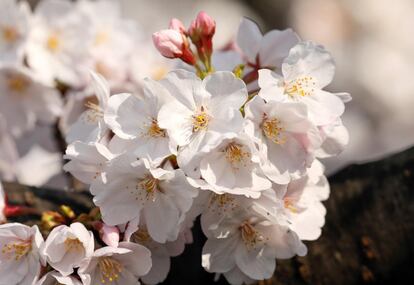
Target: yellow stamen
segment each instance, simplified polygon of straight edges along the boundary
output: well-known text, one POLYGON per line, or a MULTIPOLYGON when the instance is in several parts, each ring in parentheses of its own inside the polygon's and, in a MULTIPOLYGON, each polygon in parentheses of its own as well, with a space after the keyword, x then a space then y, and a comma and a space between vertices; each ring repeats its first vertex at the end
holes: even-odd
POLYGON ((155 137, 156 138, 161 137, 165 137, 166 136, 166 132, 165 130, 160 128, 156 119, 152 119, 151 122, 150 126, 148 127, 147 134, 148 135, 151 137, 155 137))
POLYGON ((100 45, 104 44, 108 42, 110 37, 108 32, 106 31, 101 31, 97 33, 95 39, 95 45, 100 45))
POLYGON ((103 257, 99 259, 98 263, 98 267, 101 273, 101 282, 102 284, 116 282, 119 278, 120 273, 122 273, 123 269, 123 267, 121 263, 117 260, 111 257, 103 257))
POLYGON ((208 208, 213 212, 218 211, 219 214, 225 214, 230 211, 234 210, 237 206, 237 204, 234 197, 228 194, 220 194, 212 193, 210 198, 208 208))
POLYGON ((204 107, 201 107, 200 111, 194 115, 192 117, 193 128, 193 132, 197 132, 201 130, 205 130, 208 126, 210 118, 208 114, 205 112, 204 107))
POLYGON ((243 163, 247 162, 245 161, 250 158, 250 153, 244 150, 242 145, 232 142, 227 145, 225 149, 226 157, 226 158, 233 166, 237 166, 242 163, 243 163))
POLYGON ((95 123, 102 119, 104 115, 104 113, 101 107, 97 104, 90 101, 85 102, 85 106, 89 109, 84 118, 88 123, 95 123))
POLYGON ((20 93, 24 92, 28 87, 30 83, 29 82, 26 78, 20 75, 14 75, 8 78, 8 86, 10 90, 15 92, 20 93))
POLYGON ((81 251, 83 249, 83 245, 78 238, 67 238, 64 243, 66 251, 81 251))
POLYGON ((313 94, 315 85, 316 85, 316 82, 314 78, 310 76, 303 76, 285 84, 285 93, 291 97, 292 98, 303 97, 308 96, 313 94))
POLYGON ((283 199, 284 203, 284 207, 289 210, 293 213, 298 213, 298 208, 297 208, 292 200, 288 198, 285 198, 283 199))
POLYGON ((151 238, 146 228, 141 228, 133 234, 131 238, 133 242, 140 243, 142 244, 147 242, 151 240, 151 238))
POLYGON ((152 73, 152 75, 151 77, 155 80, 160 80, 168 73, 168 69, 164 66, 158 66, 154 68, 151 73, 152 73))
POLYGON ((255 248, 257 244, 265 241, 266 240, 254 227, 249 221, 244 221, 240 227, 241 235, 244 242, 248 250, 252 249, 256 249, 255 248))
POLYGON ((13 257, 15 261, 18 261, 25 256, 31 251, 32 247, 32 243, 31 239, 26 241, 20 241, 9 243, 3 246, 2 250, 2 254, 6 256, 7 259, 12 259, 13 257))
POLYGON ((148 175, 143 179, 138 182, 138 188, 145 191, 146 199, 154 201, 156 197, 156 195, 155 197, 157 191, 162 192, 158 185, 159 181, 150 175, 148 175))
POLYGON ((19 35, 17 30, 16 29, 16 28, 9 26, 4 26, 6 27, 2 27, 1 32, 2 30, 2 35, 4 40, 9 43, 13 43, 17 40, 19 35))
POLYGON ((60 41, 57 35, 53 34, 48 37, 46 45, 49 50, 53 52, 55 52, 59 49, 60 45, 60 41))
POLYGON ((284 129, 281 125, 281 121, 276 118, 267 118, 265 117, 261 125, 262 130, 266 137, 272 141, 277 144, 283 144, 286 142, 286 138, 281 136, 284 129))

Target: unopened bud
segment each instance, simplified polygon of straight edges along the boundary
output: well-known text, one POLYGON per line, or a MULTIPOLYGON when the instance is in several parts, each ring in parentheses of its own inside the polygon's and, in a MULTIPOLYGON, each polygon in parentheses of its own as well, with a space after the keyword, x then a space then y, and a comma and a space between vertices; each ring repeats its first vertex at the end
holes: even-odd
POLYGON ((154 33, 152 36, 153 41, 155 46, 162 55, 168 58, 175 58, 180 57, 183 53, 184 44, 184 40, 182 34, 176 30, 170 29, 162 30, 154 33))
POLYGON ((213 18, 212 18, 206 13, 202 11, 197 15, 197 17, 191 24, 189 31, 189 33, 192 39, 196 42, 199 40, 204 39, 204 40, 212 38, 215 32, 216 24, 213 18))
POLYGON ((185 62, 189 64, 194 65, 196 61, 192 52, 188 47, 188 43, 184 35, 177 31, 172 29, 162 30, 153 34, 152 38, 155 46, 162 55, 168 58, 180 58, 185 62))

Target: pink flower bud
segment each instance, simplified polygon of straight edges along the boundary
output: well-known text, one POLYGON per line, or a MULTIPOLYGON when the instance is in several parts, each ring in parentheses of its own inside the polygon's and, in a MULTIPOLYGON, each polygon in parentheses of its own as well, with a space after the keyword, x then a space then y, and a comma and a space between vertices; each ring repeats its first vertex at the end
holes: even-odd
POLYGON ((187 40, 185 36, 176 30, 169 29, 167 30, 162 30, 153 34, 153 40, 154 44, 160 53, 164 56, 168 58, 179 58, 185 62, 191 65, 195 64, 196 60, 190 48, 187 40))
POLYGON ((163 30, 156 32, 152 35, 153 42, 155 46, 162 55, 168 58, 180 58, 183 53, 183 49, 185 48, 185 44, 184 39, 182 35, 179 31, 171 29, 166 29, 168 30, 163 30))
POLYGON ((118 246, 119 241, 120 237, 119 230, 117 227, 113 226, 109 226, 103 223, 98 224, 94 226, 98 229, 100 236, 100 237, 105 244, 109 246, 116 247, 118 246))
POLYGON ((177 31, 185 35, 187 33, 186 30, 186 29, 181 21, 175 18, 172 18, 169 25, 169 29, 172 29, 177 31))
POLYGON ((215 21, 206 13, 202 11, 197 15, 197 18, 192 22, 189 31, 190 29, 190 34, 192 38, 210 38, 214 35, 215 31, 216 25, 215 21))

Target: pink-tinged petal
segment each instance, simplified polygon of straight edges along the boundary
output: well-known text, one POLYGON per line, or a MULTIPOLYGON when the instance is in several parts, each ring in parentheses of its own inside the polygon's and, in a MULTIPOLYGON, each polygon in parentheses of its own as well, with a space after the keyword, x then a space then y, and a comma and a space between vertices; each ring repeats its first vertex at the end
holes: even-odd
POLYGON ((237 248, 238 242, 237 238, 233 238, 219 239, 212 238, 207 240, 203 247, 202 258, 202 267, 209 272, 226 272, 232 269, 235 265, 235 258, 234 253, 237 248))
POLYGON ((279 72, 282 65, 283 60, 288 56, 290 49, 294 46, 299 43, 299 38, 297 34, 290 29, 287 29, 282 31, 278 30, 273 30, 264 35, 259 51, 260 66, 273 69, 276 68, 279 72))
POLYGON ((321 89, 329 84, 332 80, 334 76, 335 68, 334 62, 332 56, 323 47, 311 42, 301 42, 290 50, 289 55, 285 60, 282 66, 282 71, 284 76, 287 81, 290 81, 303 76, 311 76, 314 80, 316 87, 321 89))
POLYGON ((241 269, 241 271, 251 278, 257 280, 261 280, 270 278, 273 274, 276 266, 276 261, 273 252, 271 248, 266 248, 260 247, 256 249, 248 249, 244 243, 240 242, 237 249, 234 254, 237 266, 241 269))
POLYGON ((101 229, 99 231, 101 238, 105 243, 105 244, 109 246, 116 247, 118 246, 120 237, 119 230, 118 228, 114 226, 110 226, 105 224, 103 224, 101 229))
POLYGON ((251 20, 246 18, 243 18, 240 23, 237 35, 237 44, 240 48, 247 59, 251 63, 256 63, 256 58, 258 54, 262 40, 263 36, 257 24, 251 20))

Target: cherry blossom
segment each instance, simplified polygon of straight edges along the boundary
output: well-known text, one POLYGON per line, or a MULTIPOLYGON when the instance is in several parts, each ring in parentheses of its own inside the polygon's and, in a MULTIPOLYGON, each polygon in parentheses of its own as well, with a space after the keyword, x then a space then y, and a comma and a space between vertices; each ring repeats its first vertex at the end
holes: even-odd
POLYGON ((309 116, 311 121, 318 126, 330 124, 343 114, 344 110, 343 98, 345 97, 345 101, 350 101, 349 95, 341 93, 337 96, 322 89, 332 81, 334 74, 335 68, 333 60, 331 56, 323 47, 311 42, 301 42, 291 49, 288 56, 284 60, 282 66, 282 76, 271 71, 264 69, 259 71, 259 84, 261 88, 259 95, 267 101, 288 102, 301 102, 307 105, 309 116))
POLYGON ((74 223, 69 226, 63 225, 57 227, 52 230, 41 249, 41 253, 46 257, 48 263, 55 269, 65 276, 67 276, 73 273, 75 268, 79 267, 82 261, 92 255, 94 250, 94 238, 92 232, 88 231, 82 223, 74 223))
POLYGON ((53 88, 45 84, 37 79, 34 73, 25 67, 2 66, 0 69, 0 111, 3 117, 7 122, 7 126, 14 136, 21 136, 23 132, 34 128, 35 123, 39 121, 47 123, 53 123, 57 117, 62 113, 62 102, 59 93, 53 88))
POLYGON ((67 0, 42 0, 36 6, 32 23, 32 27, 27 48, 28 62, 30 67, 38 73, 43 79, 51 81, 57 79, 62 82, 74 86, 83 86, 88 72, 87 68, 88 52, 93 40, 92 26, 87 17, 77 11, 75 3, 67 0))
POLYGON ((79 141, 75 141, 67 147, 66 154, 63 158, 70 160, 63 167, 64 170, 71 173, 75 177, 83 183, 90 184, 97 179, 103 179, 104 171, 107 163, 114 155, 109 151, 105 145, 96 142, 86 143, 79 141))
POLYGON ((18 63, 22 61, 29 33, 29 24, 31 17, 30 8, 27 2, 22 1, 18 2, 15 0, 4 0, 0 2, 0 63, 18 63))
POLYGON ((85 104, 88 109, 81 114, 78 119, 70 128, 66 136, 66 142, 71 143, 78 140, 86 143, 91 142, 97 142, 103 138, 109 129, 104 122, 104 113, 107 107, 110 94, 108 83, 101 75, 95 73, 91 73, 92 80, 91 85, 97 100, 97 102, 90 100, 85 104))
POLYGON ((317 128, 309 121, 306 106, 302 104, 294 103, 285 103, 271 102, 267 103, 260 97, 256 97, 246 105, 246 133, 258 142, 260 151, 262 155, 262 168, 265 174, 272 180, 277 183, 284 184, 288 183, 291 178, 302 176, 305 172, 307 167, 312 162, 313 156, 311 152, 320 147, 321 139, 317 128))
POLYGON ((216 231, 212 232, 205 232, 208 238, 206 243, 203 248, 202 264, 205 269, 210 272, 225 273, 237 267, 250 278, 260 280, 270 278, 273 274, 276 264, 275 259, 279 258, 283 259, 292 257, 296 255, 304 256, 307 251, 305 246, 299 239, 295 233, 291 231, 285 226, 271 223, 257 216, 252 216, 243 211, 236 211, 234 215, 230 218, 223 220, 216 231))
POLYGON ((110 162, 107 169, 107 184, 97 181, 91 185, 91 193, 95 195, 94 202, 101 210, 103 221, 109 225, 117 225, 132 221, 135 219, 139 220, 141 215, 145 216, 147 228, 149 233, 154 240, 162 243, 168 240, 174 240, 178 237, 179 230, 178 226, 180 222, 184 220, 185 214, 190 208, 192 203, 193 198, 197 195, 197 191, 191 186, 187 182, 186 178, 181 170, 166 170, 159 168, 153 168, 148 162, 143 159, 138 160, 133 156, 126 154, 117 157, 110 162))
POLYGON ((178 146, 189 148, 192 152, 207 151, 213 147, 224 138, 228 138, 235 137, 242 129, 243 119, 239 109, 247 99, 247 91, 244 83, 229 72, 216 72, 201 80, 192 73, 182 70, 177 70, 169 73, 161 83, 165 86, 170 93, 175 99, 163 106, 160 111, 158 117, 158 123, 160 127, 166 129, 170 137, 178 146))
POLYGON ((138 157, 144 157, 155 163, 159 163, 166 157, 175 152, 174 147, 169 138, 166 130, 161 128, 158 123, 158 114, 161 107, 171 99, 167 90, 159 83, 148 78, 143 82, 144 92, 141 96, 129 94, 118 94, 111 97, 108 102, 108 106, 104 117, 107 124, 116 135, 122 139, 131 140, 132 150, 138 157))
POLYGON ((22 284, 33 284, 40 275, 41 265, 44 265, 44 261, 39 252, 39 249, 42 245, 44 241, 42 236, 37 226, 28 227, 30 226, 17 223, 7 223, 9 224, 0 225, 0 243, 1 247, 0 256, 0 271, 1 279, 0 284, 4 285, 9 284, 15 285, 22 284))
POLYGON ((125 242, 121 242, 118 247, 103 247, 95 251, 91 257, 83 261, 78 273, 84 285, 98 285, 115 282, 119 284, 128 285, 136 285, 140 284, 138 278, 148 273, 151 267, 151 252, 143 246, 135 243, 125 242))

